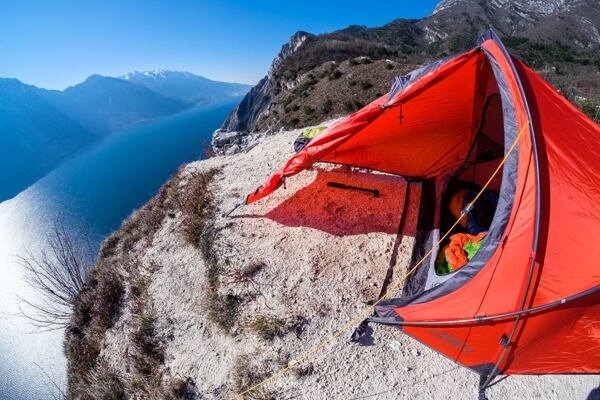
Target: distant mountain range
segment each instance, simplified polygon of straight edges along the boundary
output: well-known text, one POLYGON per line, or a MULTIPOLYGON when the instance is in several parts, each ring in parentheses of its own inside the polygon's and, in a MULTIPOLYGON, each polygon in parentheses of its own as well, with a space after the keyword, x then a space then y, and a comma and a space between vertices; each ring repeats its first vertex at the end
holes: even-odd
POLYGON ((275 58, 268 73, 244 98, 221 127, 230 131, 262 131, 311 125, 326 119, 352 112, 389 90, 392 78, 418 66, 442 57, 472 48, 481 32, 491 26, 500 34, 509 50, 534 69, 591 117, 600 120, 600 0, 444 0, 439 2, 431 14, 423 19, 397 19, 383 26, 373 28, 355 25, 330 33, 315 35, 305 32, 298 32, 291 37, 275 58))
POLYGON ((70 87, 62 91, 41 89, 21 82, 15 79, 0 78, 0 183, 0 201, 12 197, 56 166, 67 157, 88 145, 115 131, 132 126, 137 123, 170 115, 198 105, 244 95, 251 86, 239 84, 214 81, 185 72, 160 71, 156 72, 137 72, 126 74, 118 78, 93 75, 81 83, 70 87))
POLYGON ((40 89, 22 83, 15 79, 0 79, 0 201, 11 197, 41 176, 63 159, 94 140, 94 135, 68 117, 40 95, 40 89))
POLYGON ((92 75, 83 82, 62 91, 38 89, 40 95, 61 112, 91 132, 97 135, 105 135, 120 129, 125 128, 139 122, 172 114, 190 107, 192 105, 182 100, 168 98, 154 91, 143 85, 116 78, 92 75))
POLYGON ((211 80, 188 72, 163 70, 154 70, 156 71, 133 72, 122 75, 118 78, 131 82, 141 84, 158 93, 164 96, 185 101, 191 103, 206 103, 230 97, 237 97, 245 95, 250 89, 251 85, 223 82, 211 80))

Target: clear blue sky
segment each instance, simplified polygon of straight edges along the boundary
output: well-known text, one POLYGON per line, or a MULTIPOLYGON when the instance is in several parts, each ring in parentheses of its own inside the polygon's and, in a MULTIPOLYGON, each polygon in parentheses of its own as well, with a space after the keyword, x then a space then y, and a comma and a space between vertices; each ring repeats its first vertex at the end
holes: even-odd
POLYGON ((177 0, 161 1, 96 1, 36 1, 0 1, 0 77, 12 77, 43 88, 61 89, 81 81, 91 74, 114 76, 134 70, 163 69, 185 70, 218 80, 256 83, 265 73, 273 57, 290 35, 299 30, 315 33, 329 32, 351 24, 378 26, 397 18, 420 18, 430 13, 438 0, 360 1, 349 0, 345 1, 309 0, 291 2, 284 0, 225 1, 211 0, 181 1, 177 0))

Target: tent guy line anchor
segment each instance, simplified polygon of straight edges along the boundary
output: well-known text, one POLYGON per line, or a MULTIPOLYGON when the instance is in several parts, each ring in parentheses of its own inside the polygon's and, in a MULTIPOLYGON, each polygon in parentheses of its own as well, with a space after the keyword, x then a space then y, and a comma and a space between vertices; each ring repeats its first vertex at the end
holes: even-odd
POLYGON ((245 205, 246 205, 247 197, 246 198, 232 207, 232 209, 222 214, 222 217, 227 218, 236 210, 241 207, 245 205))

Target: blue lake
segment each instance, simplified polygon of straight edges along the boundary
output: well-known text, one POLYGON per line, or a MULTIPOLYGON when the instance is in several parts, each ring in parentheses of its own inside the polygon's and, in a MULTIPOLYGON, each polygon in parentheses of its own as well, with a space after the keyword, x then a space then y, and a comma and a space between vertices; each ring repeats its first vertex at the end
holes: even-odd
POLYGON ((44 248, 46 235, 57 217, 79 229, 83 226, 91 235, 96 250, 101 240, 118 227, 124 218, 154 195, 162 184, 184 163, 203 157, 210 144, 211 135, 240 99, 229 101, 193 109, 165 118, 141 124, 129 129, 114 133, 103 142, 68 161, 15 197, 0 204, 0 399, 50 399, 51 381, 64 387, 66 362, 62 353, 62 331, 38 333, 27 320, 19 316, 20 297, 35 299, 36 295, 23 281, 22 270, 15 261, 15 255, 23 254, 26 249, 37 251, 44 248))

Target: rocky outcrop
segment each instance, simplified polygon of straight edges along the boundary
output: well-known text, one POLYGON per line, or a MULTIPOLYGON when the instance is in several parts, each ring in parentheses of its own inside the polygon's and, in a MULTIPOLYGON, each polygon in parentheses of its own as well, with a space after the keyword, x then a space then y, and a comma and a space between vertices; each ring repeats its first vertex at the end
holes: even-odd
POLYGON ((265 136, 262 134, 250 134, 246 132, 232 131, 228 131, 224 129, 218 129, 213 133, 211 145, 216 155, 230 155, 249 150, 259 143, 260 139, 265 136))
POLYGON ((300 31, 292 35, 287 43, 283 45, 279 53, 274 59, 266 76, 255 86, 250 91, 228 117, 222 125, 222 129, 230 131, 251 131, 267 109, 272 97, 280 90, 281 84, 275 76, 276 72, 285 60, 302 46, 308 37, 314 36, 305 32, 300 31))
POLYGON ((501 33, 505 35, 525 37, 530 39, 553 40, 558 40, 569 46, 581 47, 582 42, 588 47, 600 44, 597 40, 596 30, 600 27, 600 4, 595 0, 495 0, 483 2, 475 0, 442 0, 429 17, 424 19, 420 23, 424 29, 441 31, 449 37, 461 35, 469 31, 475 31, 476 35, 484 26, 492 26, 501 33))
POLYGON ((435 59, 472 48, 481 32, 490 25, 505 39, 505 43, 512 52, 538 71, 551 70, 556 72, 543 77, 566 94, 573 92, 600 103, 600 86, 598 76, 600 69, 600 5, 597 0, 442 0, 429 16, 419 20, 399 19, 380 27, 371 28, 354 25, 332 33, 317 35, 299 32, 292 36, 274 60, 268 73, 246 96, 221 127, 226 130, 250 132, 263 131, 275 131, 282 127, 291 129, 311 125, 319 121, 351 112, 388 91, 392 78, 417 65, 429 62, 435 59), (373 62, 365 66, 360 60, 359 56, 368 56, 373 62), (379 62, 387 59, 393 62, 384 64, 379 62))
MULTIPOLYGON (((568 10, 571 5, 581 2, 580 1, 566 0, 493 0, 489 2, 491 7, 498 9, 506 8, 510 8, 528 13, 545 14, 550 14, 567 10, 568 10)), ((435 8, 432 13, 432 16, 440 12, 462 4, 475 3, 470 1, 460 0, 442 0, 435 8)))

